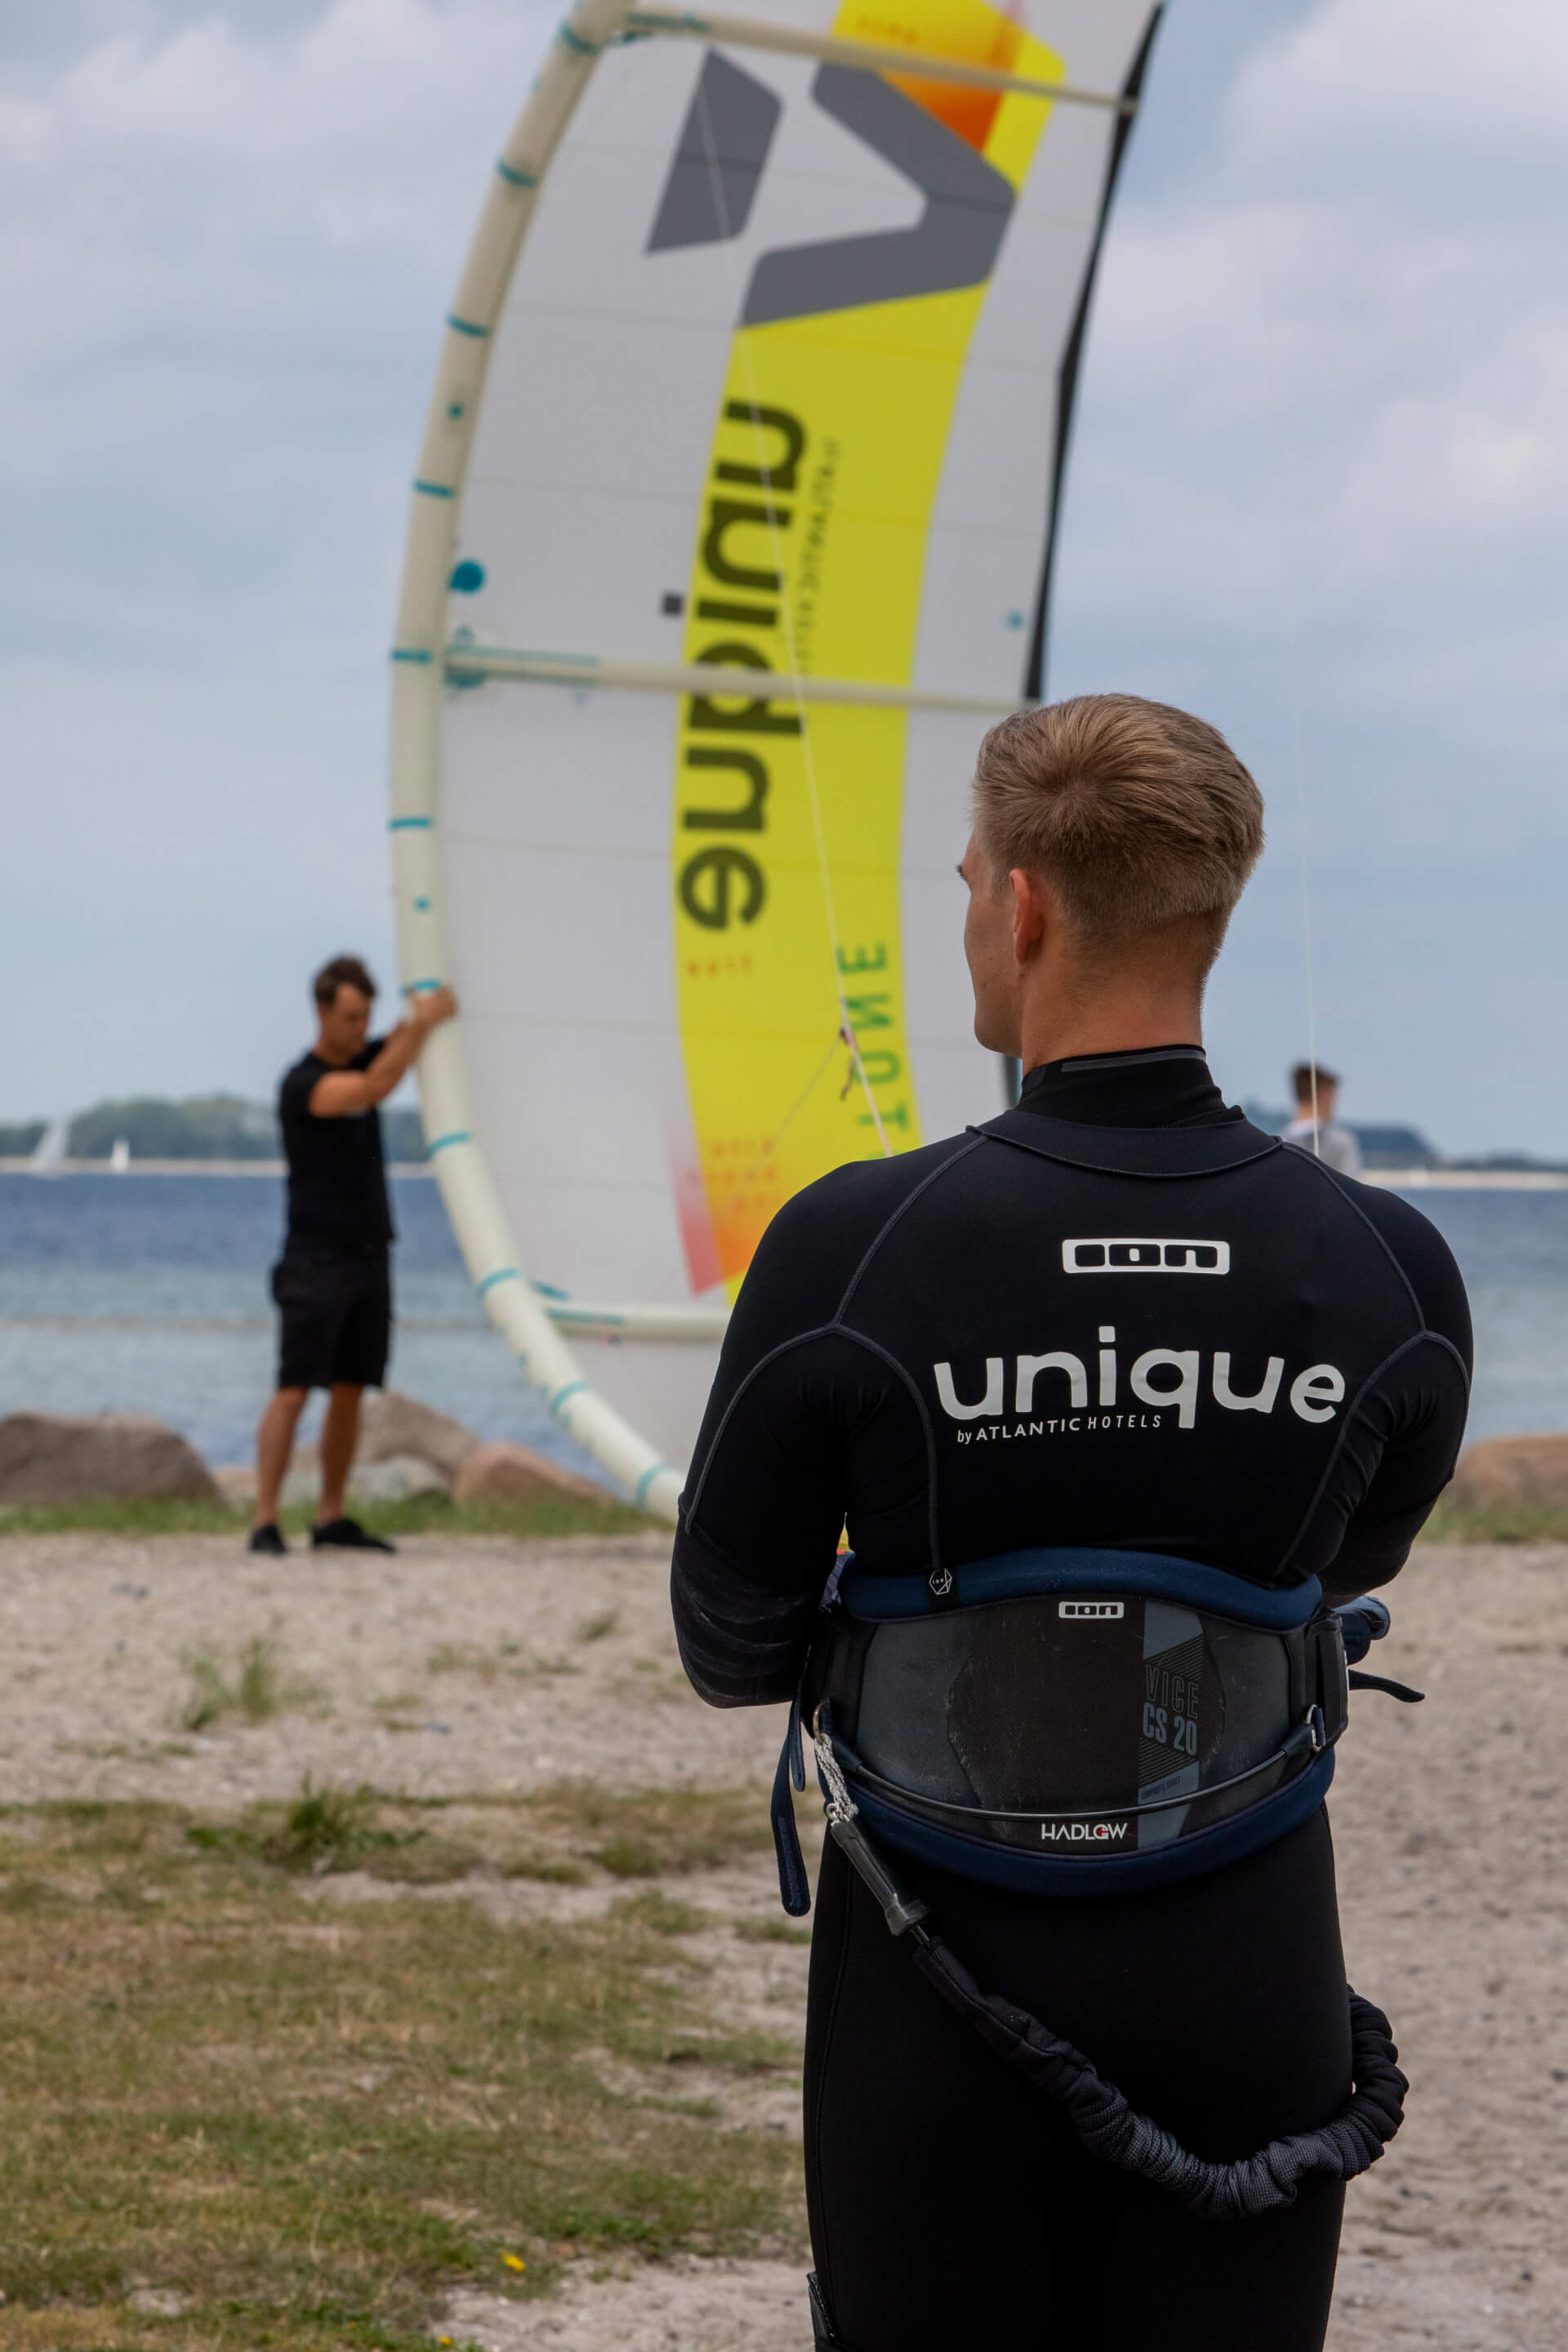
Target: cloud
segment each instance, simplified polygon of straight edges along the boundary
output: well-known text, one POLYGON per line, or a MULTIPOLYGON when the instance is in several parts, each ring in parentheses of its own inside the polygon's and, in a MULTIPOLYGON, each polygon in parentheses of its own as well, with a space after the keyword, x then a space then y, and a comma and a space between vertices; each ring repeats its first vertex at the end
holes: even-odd
POLYGON ((16 801, 0 899, 6 979, 40 1011, 8 1057, 7 1098, 61 1109, 101 1089, 235 1083, 263 1091, 300 1024, 300 973, 348 938, 392 965, 382 842, 385 666, 407 490, 444 311, 494 153, 528 88, 550 16, 500 0, 336 0, 336 5, 185 8, 107 5, 22 23, 0 123, 0 307, 19 325, 0 362, 0 486, 7 514, 0 751, 16 801))
POLYGON ((491 156, 526 89, 546 12, 484 0, 340 0, 300 24, 250 31, 219 15, 116 31, 72 58, 0 117, 0 304, 26 324, 0 375, 0 446, 30 544, 10 582, 15 625, 34 644, 82 629, 107 652, 152 637, 163 654, 194 632, 207 660, 230 596, 250 614, 268 589, 312 624, 335 606, 321 572, 384 592, 442 305, 456 275, 491 156), (373 572, 348 548, 354 533, 380 557, 373 572))
POLYGON ((1516 0, 1483 17, 1447 0, 1328 0, 1242 62, 1231 89, 1237 163, 1264 177, 1304 174, 1315 181, 1325 172, 1381 185, 1400 157, 1446 157, 1450 173, 1468 160, 1486 159, 1507 183, 1519 174, 1521 144, 1560 162, 1563 89, 1568 82, 1568 17, 1556 0, 1516 0))
MULTIPOLYGON (((1159 55, 1107 249, 1086 373, 1058 570, 1053 688, 1125 682, 1196 703, 1232 732, 1269 791, 1272 845, 1216 982, 1215 1014, 1239 1087, 1272 1094, 1305 1019, 1295 740, 1300 740, 1320 1000, 1342 1037, 1359 1114, 1426 1118, 1455 1149, 1510 1137, 1568 1151, 1568 1106, 1550 1038, 1568 966, 1549 907, 1568 869, 1567 719, 1561 682, 1568 518, 1568 300, 1560 263, 1568 172, 1558 100, 1568 67, 1568 14, 1543 0, 1520 0, 1479 39, 1473 13, 1442 0, 1325 0, 1269 30, 1237 61, 1207 147, 1184 149, 1160 114, 1166 56, 1159 55)), ((1202 36, 1174 11, 1162 43, 1202 36)), ((1184 89, 1195 64, 1177 48, 1173 79, 1184 89)))
MULTIPOLYGON (((1053 686, 1127 684, 1201 708, 1226 726, 1269 790, 1273 845, 1215 982, 1215 1028, 1234 1087, 1274 1094, 1304 1022, 1293 742, 1300 743, 1324 1052, 1351 1067, 1357 1112, 1428 1119, 1453 1147, 1511 1139, 1568 1152, 1555 1030, 1568 970, 1552 903, 1568 865, 1562 546, 1568 532, 1568 307, 1560 262, 1568 171, 1559 117, 1568 42, 1562 0, 1513 0, 1481 26, 1461 0, 1185 0, 1168 13, 1106 251, 1084 379, 1058 574, 1053 686)), ((0 757, 33 787, 0 877, 0 934, 13 1002, 57 974, 34 1033, 14 1043, 8 1108, 68 1103, 113 1083, 267 1085, 292 1034, 300 970, 350 938, 390 961, 382 869, 384 662, 411 470, 445 310, 495 154, 543 52, 556 0, 17 0, 0 34, 0 304, 16 328, 0 360, 0 486, 7 514, 0 757), (222 1015, 199 1034, 184 992, 195 959, 222 1015)))

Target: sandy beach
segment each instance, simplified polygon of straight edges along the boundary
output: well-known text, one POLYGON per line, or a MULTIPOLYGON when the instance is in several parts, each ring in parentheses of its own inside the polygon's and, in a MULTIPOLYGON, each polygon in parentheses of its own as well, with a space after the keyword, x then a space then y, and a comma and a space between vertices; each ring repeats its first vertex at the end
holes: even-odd
MULTIPOLYGON (((781 1728, 774 1710, 726 1715, 702 1708, 681 1681, 668 1618, 661 1538, 532 1544, 407 1539, 395 1559, 349 1555, 250 1560, 231 1538, 49 1536, 0 1544, 5 1705, 0 1714, 0 1802, 150 1797, 214 1814, 297 1793, 301 1781, 462 1799, 586 1780, 625 1787, 758 1788, 771 1777, 781 1728), (264 1643, 281 1703, 264 1721, 227 1713, 193 1729, 203 1677, 234 1678, 254 1643, 264 1643)), ((1428 1692, 1420 1709, 1369 1695, 1357 1698, 1331 1801, 1351 1980, 1390 2012, 1413 2087, 1405 2128, 1380 2167, 1352 2189, 1331 2346, 1338 2352, 1417 2346, 1442 2352, 1532 2352, 1561 2345, 1568 2317, 1564 1848, 1565 1729, 1557 1691, 1568 1654, 1568 1548, 1422 1549, 1394 1591, 1394 1633, 1372 1664, 1428 1692)), ((524 2305, 464 2294, 447 2313, 448 2332, 497 2351, 795 2352, 808 2336, 799 2270, 783 2263, 683 2260, 647 2272, 576 2276, 555 2300, 524 2305)), ((799 2026, 805 1953, 711 1930, 716 1999, 731 2014, 799 2026)), ((475 1880, 426 1891, 429 1900, 485 1902, 503 1916, 608 1906, 616 1885, 475 1880)), ((769 1858, 664 1883, 723 1920, 760 1919, 777 1900, 769 1858)), ((385 1891, 353 1874, 320 1882, 302 1900, 349 1904, 385 1891)), ((796 2131, 792 2093, 762 2091, 773 2128, 796 2131)))

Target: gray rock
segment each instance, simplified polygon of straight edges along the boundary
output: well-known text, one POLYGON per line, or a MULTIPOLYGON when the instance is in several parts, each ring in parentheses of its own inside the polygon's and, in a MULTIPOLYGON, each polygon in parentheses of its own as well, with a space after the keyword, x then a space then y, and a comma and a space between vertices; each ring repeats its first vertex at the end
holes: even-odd
MULTIPOLYGON (((302 1443, 295 1446, 280 1496, 281 1505, 314 1504, 320 1492, 320 1467, 318 1449, 313 1443, 302 1443)), ((253 1464, 217 1466, 212 1474, 222 1496, 231 1507, 249 1513, 255 1506, 257 1492, 256 1469, 253 1464)))
POLYGON ((479 1446, 463 1464, 453 1486, 453 1498, 458 1505, 481 1500, 527 1504, 547 1496, 603 1503, 611 1499, 604 1489, 570 1473, 552 1461, 518 1444, 491 1444, 479 1446))
POLYGON ((220 1499, 220 1489, 199 1454, 175 1432, 153 1418, 119 1412, 80 1417, 22 1412, 0 1418, 0 1504, 51 1504, 92 1499, 145 1499, 163 1497, 212 1501, 220 1499))
POLYGON ((350 1493, 372 1501, 400 1501, 421 1494, 447 1494, 450 1483, 437 1465, 416 1454, 401 1454, 370 1464, 358 1459, 351 1475, 350 1493))
POLYGON ((1446 1498, 1463 1508, 1522 1507, 1543 1508, 1568 1508, 1568 1434, 1549 1433, 1507 1436, 1479 1442, 1464 1451, 1446 1498))
POLYGON ((395 1391, 367 1393, 363 1400, 360 1440, 356 1454, 356 1465, 378 1464, 403 1457, 416 1457, 437 1467, 449 1486, 481 1444, 478 1434, 455 1419, 395 1391))

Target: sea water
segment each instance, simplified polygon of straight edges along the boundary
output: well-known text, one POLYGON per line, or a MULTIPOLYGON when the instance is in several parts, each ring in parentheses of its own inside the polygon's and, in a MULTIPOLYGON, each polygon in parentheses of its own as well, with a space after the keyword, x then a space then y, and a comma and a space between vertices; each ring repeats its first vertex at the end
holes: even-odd
MULTIPOLYGON (((133 1411, 153 1415, 182 1432, 212 1464, 246 1462, 251 1455, 256 1423, 276 1378, 276 1321, 268 1280, 282 1240, 282 1183, 272 1176, 72 1174, 53 1179, 0 1174, 0 1412, 133 1411)), ((517 1440, 584 1468, 582 1456, 552 1420, 488 1320, 467 1277, 436 1185, 426 1178, 391 1179, 397 1241, 394 1279, 396 1317, 388 1382, 461 1419, 486 1439, 517 1440)), ((310 1433, 321 1410, 319 1399, 304 1432, 310 1433)))
MULTIPOLYGON (((281 1237, 281 1188, 275 1177, 107 1174, 47 1179, 0 1174, 0 1411, 149 1412, 176 1427, 213 1463, 246 1461, 274 1374, 274 1323, 267 1279, 281 1237)), ((1568 1192, 1423 1191, 1415 1202, 1448 1238, 1468 1284, 1476 1327, 1477 1365, 1470 1435, 1568 1427, 1568 1192)), ((583 1465, 491 1329, 465 1275, 436 1185, 422 1176, 393 1179, 397 1318, 389 1382, 461 1419, 486 1438, 515 1439, 583 1465)))

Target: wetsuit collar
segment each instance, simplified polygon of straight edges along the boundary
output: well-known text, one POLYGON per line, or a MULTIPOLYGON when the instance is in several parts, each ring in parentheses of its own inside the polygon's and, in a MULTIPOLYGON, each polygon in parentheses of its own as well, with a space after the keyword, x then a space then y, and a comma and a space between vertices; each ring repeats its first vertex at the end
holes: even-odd
POLYGON ((1037 1066, 1026 1076, 1019 1106, 979 1131, 1046 1159, 1098 1171, 1154 1177, 1192 1175, 1236 1166, 1281 1148, 1277 1138, 1252 1128, 1240 1110, 1226 1106, 1199 1046, 1177 1045, 1111 1054, 1077 1056, 1037 1066))
POLYGON ((1202 1047, 1188 1043, 1069 1057, 1035 1066, 1024 1076, 1019 1109, 1035 1117, 1101 1128, 1162 1128, 1241 1122, 1244 1114, 1226 1106, 1211 1076, 1202 1047))

